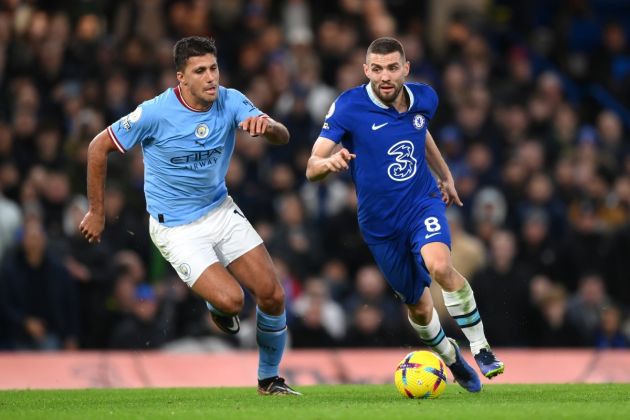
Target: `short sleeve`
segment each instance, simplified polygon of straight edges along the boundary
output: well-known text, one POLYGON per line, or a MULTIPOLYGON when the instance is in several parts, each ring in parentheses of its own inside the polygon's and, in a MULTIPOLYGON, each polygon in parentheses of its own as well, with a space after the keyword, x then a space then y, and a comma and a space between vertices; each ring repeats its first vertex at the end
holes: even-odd
POLYGON ((425 85, 426 98, 427 106, 427 117, 432 120, 437 110, 438 105, 439 101, 438 96, 435 90, 431 86, 425 85))
POLYGON ((337 143, 341 142, 344 136, 348 131, 347 126, 343 118, 343 110, 339 98, 334 102, 332 103, 326 115, 319 137, 327 138, 337 143))
POLYGON ((133 147, 138 143, 151 136, 153 128, 149 112, 140 105, 132 112, 110 125, 107 130, 114 143, 122 154, 133 147))
POLYGON ((234 89, 228 89, 230 97, 230 102, 233 108, 235 117, 235 125, 237 125, 241 122, 250 117, 257 116, 263 114, 246 96, 239 91, 234 89))

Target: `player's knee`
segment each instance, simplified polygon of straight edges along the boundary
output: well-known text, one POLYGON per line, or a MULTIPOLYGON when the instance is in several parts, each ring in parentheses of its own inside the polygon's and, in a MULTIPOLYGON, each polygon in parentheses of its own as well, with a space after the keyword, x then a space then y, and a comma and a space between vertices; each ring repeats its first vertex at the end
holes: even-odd
POLYGON ((227 314, 236 314, 240 312, 243 307, 244 303, 244 295, 242 290, 232 293, 223 295, 215 305, 218 309, 227 314))
POLYGON ((272 286, 268 288, 261 293, 257 297, 258 305, 264 312, 271 313, 276 313, 281 312, 284 307, 285 294, 282 286, 278 282, 274 281, 272 286))
POLYGON ((450 260, 447 258, 439 258, 430 262, 427 266, 432 278, 440 283, 448 281, 450 279, 452 271, 452 266, 450 260))

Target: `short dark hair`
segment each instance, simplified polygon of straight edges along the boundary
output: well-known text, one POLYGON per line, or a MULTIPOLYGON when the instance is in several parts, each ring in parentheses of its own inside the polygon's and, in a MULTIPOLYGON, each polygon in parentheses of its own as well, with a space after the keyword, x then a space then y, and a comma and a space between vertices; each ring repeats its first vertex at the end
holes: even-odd
POLYGON ((188 59, 194 56, 202 56, 207 54, 211 54, 217 57, 217 50, 214 39, 200 36, 192 36, 190 37, 182 38, 176 43, 173 49, 173 57, 176 71, 181 71, 185 66, 188 59))
POLYGON ((389 54, 395 52, 399 52, 403 61, 405 58, 405 54, 404 49, 402 45, 397 39, 390 37, 382 37, 373 41, 369 46, 367 50, 367 54, 373 54, 384 55, 389 54))

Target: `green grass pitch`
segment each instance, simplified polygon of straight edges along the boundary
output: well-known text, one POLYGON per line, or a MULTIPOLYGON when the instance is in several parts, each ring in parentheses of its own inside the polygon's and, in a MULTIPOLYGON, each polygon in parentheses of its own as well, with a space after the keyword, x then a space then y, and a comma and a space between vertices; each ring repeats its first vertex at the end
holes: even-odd
POLYGON ((516 419, 567 418, 630 419, 630 384, 515 385, 486 385, 480 394, 471 394, 450 383, 443 395, 435 400, 412 400, 401 397, 393 385, 346 385, 298 387, 305 395, 301 397, 261 397, 256 394, 255 388, 100 389, 61 391, 0 391, 0 419, 249 419, 299 420, 304 419, 443 419, 516 419))

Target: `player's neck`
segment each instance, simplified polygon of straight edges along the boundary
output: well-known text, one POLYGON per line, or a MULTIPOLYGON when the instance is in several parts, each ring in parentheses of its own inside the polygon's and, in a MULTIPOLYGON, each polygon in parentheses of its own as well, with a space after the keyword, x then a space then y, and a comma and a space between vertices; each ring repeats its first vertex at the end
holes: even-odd
POLYGON ((184 103, 187 107, 191 108, 196 111, 205 111, 209 110, 212 106, 213 102, 208 102, 200 100, 194 96, 190 90, 180 84, 179 87, 181 98, 184 103))
POLYGON ((390 105, 400 113, 408 111, 410 102, 408 94, 406 89, 403 84, 402 89, 394 101, 390 105))

